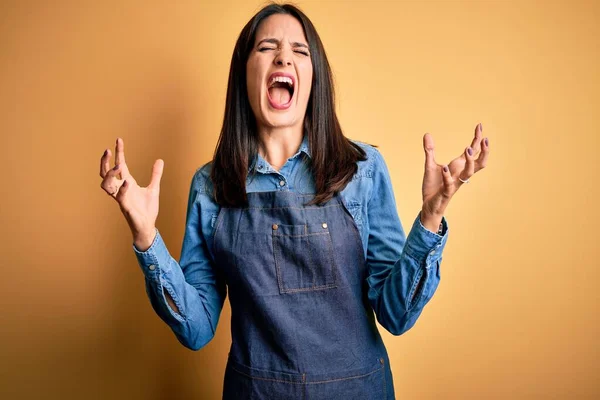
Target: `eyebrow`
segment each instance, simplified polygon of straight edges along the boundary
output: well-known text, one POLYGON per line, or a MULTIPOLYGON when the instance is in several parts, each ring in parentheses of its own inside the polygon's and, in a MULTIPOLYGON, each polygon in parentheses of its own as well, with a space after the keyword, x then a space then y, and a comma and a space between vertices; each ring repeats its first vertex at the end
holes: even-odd
MULTIPOLYGON (((278 40, 274 38, 266 38, 258 42, 257 47, 261 45, 263 42, 278 45, 280 44, 279 40, 278 40)), ((292 47, 302 47, 308 49, 310 48, 305 43, 299 42, 293 42, 291 43, 292 47)))

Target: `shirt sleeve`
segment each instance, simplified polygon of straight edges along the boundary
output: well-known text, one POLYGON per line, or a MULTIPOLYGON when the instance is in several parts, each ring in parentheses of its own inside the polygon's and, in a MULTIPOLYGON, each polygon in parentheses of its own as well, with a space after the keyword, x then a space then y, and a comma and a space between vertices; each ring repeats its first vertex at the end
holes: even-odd
POLYGON ((368 236, 367 259, 369 274, 367 279, 369 300, 379 322, 386 330, 395 335, 400 335, 412 327, 438 287, 440 279, 440 266, 442 255, 448 236, 447 220, 443 216, 441 235, 426 229, 420 221, 420 212, 413 222, 410 233, 406 236, 397 212, 394 195, 387 167, 380 153, 374 150, 373 187, 368 207, 369 232, 368 236))
POLYGON ((206 178, 199 169, 192 180, 188 202, 184 239, 179 263, 170 255, 158 229, 155 239, 149 249, 143 252, 139 251, 134 244, 133 249, 145 277, 146 291, 153 309, 163 321, 167 323, 181 343, 192 350, 198 350, 204 346, 213 338, 226 294, 225 278, 217 271, 208 250, 204 236, 203 224, 211 222, 201 220, 201 209, 204 202, 210 201, 205 189, 206 178), (177 312, 170 307, 166 299, 165 290, 170 296, 180 312, 177 312))

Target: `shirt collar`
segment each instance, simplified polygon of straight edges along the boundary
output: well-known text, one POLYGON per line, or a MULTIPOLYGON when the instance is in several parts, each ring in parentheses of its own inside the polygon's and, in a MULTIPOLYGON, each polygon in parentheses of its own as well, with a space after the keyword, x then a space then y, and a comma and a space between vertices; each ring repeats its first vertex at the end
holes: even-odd
POLYGON ((301 152, 304 152, 309 158, 311 157, 309 145, 308 136, 307 134, 304 134, 302 142, 299 148, 298 153, 296 153, 296 155, 301 152))
MULTIPOLYGON (((248 171, 249 172, 255 167, 257 172, 265 173, 276 172, 264 158, 258 153, 255 159, 250 165, 248 171)), ((306 154, 309 158, 311 157, 308 138, 308 134, 305 134, 297 152, 289 159, 293 159, 297 157, 302 153, 306 154)))

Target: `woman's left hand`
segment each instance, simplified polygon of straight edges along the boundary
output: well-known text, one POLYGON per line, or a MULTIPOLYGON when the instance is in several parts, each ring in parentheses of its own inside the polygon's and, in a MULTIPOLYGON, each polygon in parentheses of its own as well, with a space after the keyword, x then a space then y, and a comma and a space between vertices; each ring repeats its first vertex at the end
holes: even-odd
POLYGON ((453 160, 446 166, 435 163, 434 142, 432 136, 428 133, 423 136, 423 143, 425 154, 425 170, 422 188, 423 204, 421 215, 421 221, 424 226, 434 232, 437 230, 449 201, 459 188, 465 184, 458 179, 466 181, 486 166, 489 153, 489 144, 487 138, 482 138, 482 127, 479 123, 475 129, 475 134, 470 146, 466 147, 463 154, 453 160))

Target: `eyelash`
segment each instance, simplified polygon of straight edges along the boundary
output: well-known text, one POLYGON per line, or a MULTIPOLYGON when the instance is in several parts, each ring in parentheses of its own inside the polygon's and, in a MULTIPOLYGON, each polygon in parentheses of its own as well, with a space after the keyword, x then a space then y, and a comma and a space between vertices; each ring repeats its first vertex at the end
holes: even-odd
MULTIPOLYGON (((294 52, 301 54, 305 56, 309 56, 309 53, 307 52, 302 51, 298 50, 294 50, 294 52)), ((263 52, 266 50, 276 50, 273 48, 266 48, 262 47, 264 48, 259 48, 258 51, 263 52)))

